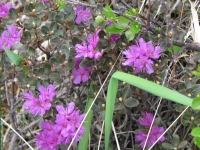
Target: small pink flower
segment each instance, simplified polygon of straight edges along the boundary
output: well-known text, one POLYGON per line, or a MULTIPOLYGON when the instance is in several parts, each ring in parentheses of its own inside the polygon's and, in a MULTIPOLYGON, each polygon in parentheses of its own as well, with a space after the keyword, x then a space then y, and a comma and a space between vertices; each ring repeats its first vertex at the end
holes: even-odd
MULTIPOLYGON (((142 118, 141 116, 138 120, 139 124, 143 126, 150 127, 153 119, 153 114, 145 112, 143 113, 142 114, 142 118)), ((155 118, 154 121, 155 123, 155 118)))
POLYGON ((90 67, 86 68, 79 68, 78 70, 74 70, 73 69, 72 74, 75 78, 73 82, 75 84, 80 84, 81 80, 83 82, 87 82, 89 77, 89 73, 91 72, 92 68, 90 67))
POLYGON ((14 8, 15 7, 8 4, 2 5, 4 4, 0 3, 0 18, 6 17, 8 15, 10 8, 14 8))
POLYGON ((76 19, 75 20, 76 24, 80 24, 81 22, 84 23, 88 22, 91 17, 91 14, 90 9, 86 9, 84 10, 83 6, 77 6, 76 9, 75 13, 76 11, 76 19))

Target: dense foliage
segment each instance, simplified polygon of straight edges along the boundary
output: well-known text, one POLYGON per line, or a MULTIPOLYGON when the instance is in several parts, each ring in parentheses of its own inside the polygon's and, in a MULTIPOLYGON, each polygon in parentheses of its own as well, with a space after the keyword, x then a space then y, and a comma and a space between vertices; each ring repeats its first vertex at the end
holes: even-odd
MULTIPOLYGON (((114 128, 110 136, 109 149, 117 149, 117 144, 122 149, 143 149, 151 147, 160 136, 158 142, 153 148, 158 149, 186 149, 191 150, 200 147, 199 122, 200 100, 199 96, 200 88, 199 80, 200 72, 199 60, 200 52, 198 29, 200 29, 198 20, 199 10, 199 2, 183 1, 157 1, 151 0, 141 1, 135 0, 131 1, 119 0, 112 2, 105 0, 82 2, 70 0, 22 0, 17 3, 5 2, 0 3, 0 65, 1 97, 2 112, 1 117, 18 133, 30 144, 29 148, 52 149, 77 149, 83 148, 81 144, 86 144, 87 149, 104 149, 104 120, 106 111, 106 95, 108 91, 109 78, 114 72, 119 71, 137 76, 166 87, 194 99, 192 108, 166 100, 160 101, 160 98, 136 87, 130 85, 125 82, 120 82, 116 97, 114 110, 113 121, 114 128), (185 114, 162 136, 164 132, 183 110, 185 114), (154 112, 158 112, 155 119, 154 112), (113 133, 117 133, 117 140, 113 133), (92 105, 92 111, 88 108, 92 105), (94 104, 90 105, 95 98, 94 104), (88 109, 91 113, 86 114, 88 109), (160 102, 158 110, 157 106, 160 102), (88 143, 89 133, 90 138, 88 143)), ((28 149, 27 144, 6 126, 2 126, 2 148, 11 150, 28 149)))

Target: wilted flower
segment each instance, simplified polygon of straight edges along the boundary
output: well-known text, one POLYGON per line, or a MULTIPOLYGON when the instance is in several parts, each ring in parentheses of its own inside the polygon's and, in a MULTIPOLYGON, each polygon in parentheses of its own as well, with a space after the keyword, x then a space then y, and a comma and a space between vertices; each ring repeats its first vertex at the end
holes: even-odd
POLYGON ((139 44, 135 45, 129 46, 129 50, 125 50, 123 53, 126 57, 124 62, 122 62, 122 65, 127 66, 134 66, 135 68, 134 74, 135 73, 145 71, 149 74, 153 73, 154 71, 152 67, 153 66, 153 62, 152 59, 158 59, 161 55, 161 51, 162 53, 160 46, 156 46, 155 49, 152 43, 153 42, 145 42, 143 38, 140 38, 139 40, 139 44))
POLYGON ((75 20, 76 24, 80 24, 81 22, 84 23, 88 22, 91 16, 91 14, 90 9, 85 9, 85 11, 83 6, 77 6, 76 9, 75 13, 76 11, 76 19, 75 20))
POLYGON ((112 34, 110 38, 110 41, 113 42, 118 42, 116 41, 120 38, 120 34, 112 34))
POLYGON ((87 82, 89 77, 89 73, 91 72, 92 68, 90 67, 86 67, 88 68, 79 68, 78 70, 74 70, 73 69, 72 74, 75 78, 73 82, 75 84, 80 84, 81 80, 83 82, 87 82))
POLYGON ((111 26, 113 25, 113 22, 109 20, 108 20, 107 24, 111 26))

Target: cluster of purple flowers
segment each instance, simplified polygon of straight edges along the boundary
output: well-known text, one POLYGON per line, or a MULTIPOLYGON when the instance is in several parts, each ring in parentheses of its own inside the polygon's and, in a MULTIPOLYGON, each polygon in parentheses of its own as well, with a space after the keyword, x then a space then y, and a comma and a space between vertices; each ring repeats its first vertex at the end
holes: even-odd
POLYGON ((51 84, 47 86, 49 87, 39 86, 39 88, 38 89, 40 93, 38 98, 35 97, 31 91, 27 92, 28 93, 23 93, 23 97, 26 101, 24 102, 23 107, 24 109, 29 110, 30 113, 35 115, 39 113, 40 116, 42 116, 44 115, 46 111, 50 109, 52 104, 51 103, 56 94, 55 89, 55 87, 51 84))
POLYGON ((77 54, 75 57, 75 68, 78 68, 77 70, 73 70, 72 73, 72 74, 75 78, 73 82, 75 84, 80 84, 81 80, 83 82, 87 82, 89 77, 89 73, 91 72, 92 68, 92 67, 83 68, 79 68, 79 67, 81 57, 86 58, 92 59, 93 58, 97 60, 98 59, 102 57, 102 53, 101 52, 96 50, 97 49, 97 45, 99 41, 99 37, 98 35, 101 30, 102 29, 99 29, 95 31, 94 34, 89 34, 87 38, 88 44, 84 41, 83 40, 82 44, 76 44, 75 46, 75 50, 77 54))
POLYGON ((152 67, 153 63, 152 59, 158 59, 161 55, 161 51, 162 53, 160 46, 158 46, 154 47, 152 42, 145 42, 143 38, 140 38, 139 40, 139 44, 135 45, 129 46, 129 50, 125 50, 123 53, 126 57, 125 56, 125 60, 122 64, 122 65, 127 66, 134 66, 135 68, 134 74, 135 73, 139 73, 137 72, 145 71, 149 74, 153 73, 154 71, 152 67))
POLYGON ((10 8, 14 8, 15 7, 9 4, 7 4, 3 5, 1 1, 0 3, 0 18, 6 17, 8 15, 10 8))
POLYGON ((77 6, 76 9, 75 14, 76 12, 76 19, 75 20, 76 24, 81 24, 81 22, 84 23, 88 22, 91 16, 91 14, 90 9, 85 9, 85 11, 83 6, 77 6))
MULTIPOLYGON (((71 104, 70 102, 66 108, 66 109, 62 106, 60 105, 56 106, 56 109, 58 113, 56 116, 55 124, 51 122, 45 121, 41 124, 42 130, 42 132, 35 137, 36 139, 36 146, 41 147, 41 150, 57 150, 57 146, 61 144, 69 144, 74 136, 83 119, 85 116, 85 114, 81 114, 80 116, 80 111, 75 109, 75 105, 72 101, 71 104)), ((83 136, 85 131, 85 127, 83 126, 82 125, 76 137, 75 138, 75 142, 77 142, 81 140, 81 136, 83 136)))
POLYGON ((75 49, 77 53, 77 56, 76 54, 75 58, 79 58, 83 56, 85 58, 91 58, 98 59, 102 57, 102 53, 101 52, 96 50, 98 42, 99 42, 99 37, 98 35, 101 30, 102 29, 99 29, 95 31, 94 34, 93 36, 93 34, 89 34, 87 38, 88 43, 89 42, 88 46, 87 44, 84 40, 82 43, 83 44, 77 44, 75 45, 75 49))
MULTIPOLYGON (((144 148, 144 146, 147 136, 147 134, 151 125, 153 118, 153 114, 145 112, 144 114, 143 112, 143 118, 139 118, 138 120, 139 124, 145 127, 145 128, 144 132, 143 130, 137 130, 136 132, 135 141, 137 142, 141 141, 140 146, 140 147, 144 148)), ((149 135, 149 137, 147 141, 147 146, 149 147, 154 144, 155 141, 164 133, 164 129, 163 127, 153 126, 149 135)), ((165 138, 163 135, 162 138, 158 141, 162 142, 166 139, 165 138)), ((156 121, 155 119, 154 122, 156 121)))
POLYGON ((19 31, 16 25, 12 24, 14 25, 7 26, 7 30, 6 30, 1 34, 0 41, 0 51, 4 49, 5 46, 7 49, 11 49, 13 45, 15 42, 19 42, 21 37, 22 31, 22 29, 19 31))

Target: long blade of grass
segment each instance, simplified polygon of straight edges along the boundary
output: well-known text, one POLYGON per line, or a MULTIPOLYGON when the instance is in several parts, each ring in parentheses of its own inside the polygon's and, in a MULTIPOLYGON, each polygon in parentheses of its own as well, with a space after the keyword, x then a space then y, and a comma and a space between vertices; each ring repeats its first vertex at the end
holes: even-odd
POLYGON ((174 91, 162 86, 155 83, 136 76, 121 72, 117 71, 112 76, 109 83, 107 94, 106 106, 105 123, 105 150, 108 150, 109 146, 110 133, 111 125, 114 109, 115 102, 118 86, 118 80, 120 80, 137 87, 141 89, 146 91, 163 98, 176 102, 183 105, 192 106, 192 99, 186 96, 175 91, 174 91))
POLYGON ((106 150, 108 150, 109 145, 109 141, 110 135, 111 125, 114 109, 115 101, 118 88, 118 80, 112 77, 111 78, 108 86, 108 90, 106 102, 106 106, 105 121, 105 146, 106 150))
MULTIPOLYGON (((91 109, 90 110, 83 124, 83 125, 86 129, 86 130, 83 137, 82 136, 82 140, 79 142, 78 146, 78 150, 84 150, 88 149, 88 144, 90 132, 91 123, 93 112, 91 109)), ((94 99, 95 98, 92 98, 88 97, 85 109, 85 113, 87 112, 91 105, 94 99)), ((90 86, 90 91, 94 92, 92 88, 93 83, 91 83, 90 86)))

